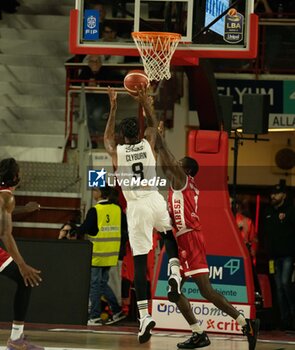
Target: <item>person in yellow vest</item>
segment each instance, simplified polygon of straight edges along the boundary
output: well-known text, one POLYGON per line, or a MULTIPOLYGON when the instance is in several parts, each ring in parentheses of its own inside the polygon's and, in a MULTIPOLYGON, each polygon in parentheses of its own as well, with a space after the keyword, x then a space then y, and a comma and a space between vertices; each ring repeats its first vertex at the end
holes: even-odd
POLYGON ((113 291, 108 284, 110 267, 117 265, 119 256, 121 237, 121 222, 122 218, 120 206, 111 202, 109 199, 112 189, 108 186, 93 189, 93 197, 96 203, 87 213, 85 221, 78 229, 81 233, 85 234, 92 243, 93 247, 91 269, 90 294, 89 293, 90 309, 88 325, 100 325, 103 323, 100 317, 101 313, 101 295, 107 299, 113 315, 111 319, 106 322, 106 324, 114 323, 126 317, 119 304, 113 291))

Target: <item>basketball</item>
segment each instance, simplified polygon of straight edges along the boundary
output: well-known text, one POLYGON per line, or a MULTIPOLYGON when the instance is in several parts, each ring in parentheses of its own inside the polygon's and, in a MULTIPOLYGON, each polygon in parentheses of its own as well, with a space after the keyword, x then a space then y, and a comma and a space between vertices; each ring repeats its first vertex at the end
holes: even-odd
POLYGON ((148 77, 144 71, 142 70, 133 70, 128 72, 124 79, 124 87, 128 92, 129 93, 133 95, 137 95, 137 88, 141 88, 141 86, 148 87, 149 85, 149 81, 148 77))
POLYGON ((228 12, 228 15, 231 16, 235 16, 237 14, 237 10, 235 8, 231 8, 228 12))

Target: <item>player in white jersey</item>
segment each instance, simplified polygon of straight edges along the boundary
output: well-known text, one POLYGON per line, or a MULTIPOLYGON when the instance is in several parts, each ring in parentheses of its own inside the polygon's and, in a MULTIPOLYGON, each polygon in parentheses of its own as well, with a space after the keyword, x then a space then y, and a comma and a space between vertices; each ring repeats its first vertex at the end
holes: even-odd
MULTIPOLYGON (((151 336, 151 330, 155 327, 155 322, 149 314, 148 309, 146 272, 147 268, 147 255, 152 248, 152 236, 154 227, 160 232, 164 240, 171 270, 171 274, 168 282, 171 289, 170 293, 180 296, 180 282, 181 282, 176 241, 171 230, 170 220, 166 202, 159 193, 156 184, 156 164, 154 148, 157 133, 157 129, 151 124, 151 120, 147 120, 149 126, 145 131, 146 140, 139 137, 139 126, 136 118, 127 118, 122 121, 120 127, 120 133, 124 140, 123 145, 117 145, 115 139, 115 116, 117 108, 117 93, 109 87, 109 96, 111 109, 104 135, 104 144, 107 152, 111 155, 118 179, 123 183, 122 190, 127 202, 127 218, 130 243, 134 260, 135 273, 134 281, 140 318, 140 326, 138 337, 140 343, 147 342, 151 336)), ((142 95, 140 102, 148 117, 150 115, 151 101, 147 95, 142 95)))
MULTIPOLYGON (((149 143, 146 139, 142 139, 135 144, 129 144, 117 145, 117 149, 118 167, 117 171, 118 177, 128 182, 126 184, 122 180, 122 190, 127 201, 144 197, 151 194, 151 191, 158 191, 156 184, 157 179, 155 158, 151 147, 149 143), (148 186, 148 192, 146 189, 148 186)), ((137 120, 132 118, 127 121, 138 130, 137 120)))
POLYGON ((13 158, 9 158, 0 161, 0 238, 5 246, 6 250, 0 248, 0 274, 5 276, 14 281, 17 285, 16 292, 14 298, 14 318, 12 326, 12 330, 10 338, 7 343, 7 350, 44 350, 44 348, 34 345, 28 342, 23 333, 24 325, 24 321, 29 304, 31 291, 31 287, 38 286, 41 281, 40 271, 26 264, 18 249, 12 234, 12 223, 11 216, 15 206, 15 201, 12 193, 19 182, 19 166, 13 158))

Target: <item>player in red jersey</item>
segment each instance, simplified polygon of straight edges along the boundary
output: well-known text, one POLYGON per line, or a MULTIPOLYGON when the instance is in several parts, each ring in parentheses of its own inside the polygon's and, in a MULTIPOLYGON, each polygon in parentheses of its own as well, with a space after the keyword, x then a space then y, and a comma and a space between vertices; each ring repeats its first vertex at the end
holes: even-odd
POLYGON ((43 350, 44 348, 34 345, 28 342, 23 335, 24 321, 29 304, 31 291, 31 287, 38 286, 41 281, 40 271, 26 264, 18 249, 15 241, 12 235, 12 221, 11 216, 15 206, 15 200, 12 193, 19 182, 19 166, 13 158, 5 159, 0 162, 0 237, 7 250, 0 248, 0 273, 17 283, 17 287, 14 299, 14 320, 12 326, 12 330, 10 338, 7 343, 7 350, 43 350))
MULTIPOLYGON (((198 287, 202 296, 228 315, 235 319, 242 328, 243 334, 248 336, 249 350, 255 349, 259 327, 259 320, 254 320, 246 319, 229 303, 225 297, 214 290, 211 285, 209 278, 209 271, 206 259, 206 253, 203 235, 197 213, 199 192, 197 188, 194 180, 199 168, 197 161, 189 157, 185 157, 178 163, 169 151, 161 135, 159 133, 158 142, 158 153, 160 157, 162 165, 171 186, 169 190, 168 201, 169 210, 176 232, 176 239, 178 244, 180 264, 181 264, 183 276, 182 286, 185 281, 185 279, 191 277, 198 287)), ((176 298, 175 301, 179 309, 191 327, 193 334, 189 339, 182 343, 177 344, 178 348, 189 349, 207 346, 210 342, 205 332, 200 329, 198 325, 187 298, 182 294, 180 298, 176 298)), ((170 301, 174 301, 174 296, 171 297, 168 292, 168 297, 170 301)))
MULTIPOLYGON (((248 336, 249 350, 255 349, 259 327, 259 320, 253 320, 247 319, 234 308, 227 300, 224 296, 215 291, 212 287, 209 278, 209 271, 206 259, 206 254, 204 240, 199 220, 197 213, 199 192, 194 181, 199 168, 198 163, 193 159, 189 157, 185 157, 178 163, 169 150, 163 138, 163 128, 161 124, 158 127, 158 133, 155 147, 163 170, 170 182, 170 186, 168 198, 168 205, 170 214, 176 234, 180 264, 182 268, 183 284, 187 278, 191 277, 198 287, 202 296, 228 315, 235 319, 242 328, 243 334, 248 336)), ((192 332, 192 336, 184 342, 177 344, 178 348, 187 349, 191 349, 203 347, 210 345, 210 341, 207 335, 199 326, 190 306, 188 299, 181 293, 180 295, 171 291, 167 293, 169 301, 176 303, 183 316, 190 325, 192 332)), ((147 95, 147 91, 142 87, 138 92, 138 98, 142 104, 150 102, 150 107, 144 110, 150 112, 149 119, 152 119, 153 127, 159 124, 153 111, 151 98, 147 95)))

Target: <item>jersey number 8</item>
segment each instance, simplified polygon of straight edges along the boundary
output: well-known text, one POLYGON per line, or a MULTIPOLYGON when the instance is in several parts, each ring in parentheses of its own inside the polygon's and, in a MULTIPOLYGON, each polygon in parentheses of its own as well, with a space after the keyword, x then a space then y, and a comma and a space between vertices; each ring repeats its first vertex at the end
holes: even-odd
POLYGON ((134 177, 136 177, 140 176, 140 179, 143 180, 144 178, 143 167, 143 163, 139 162, 132 164, 132 170, 134 174, 134 177))

